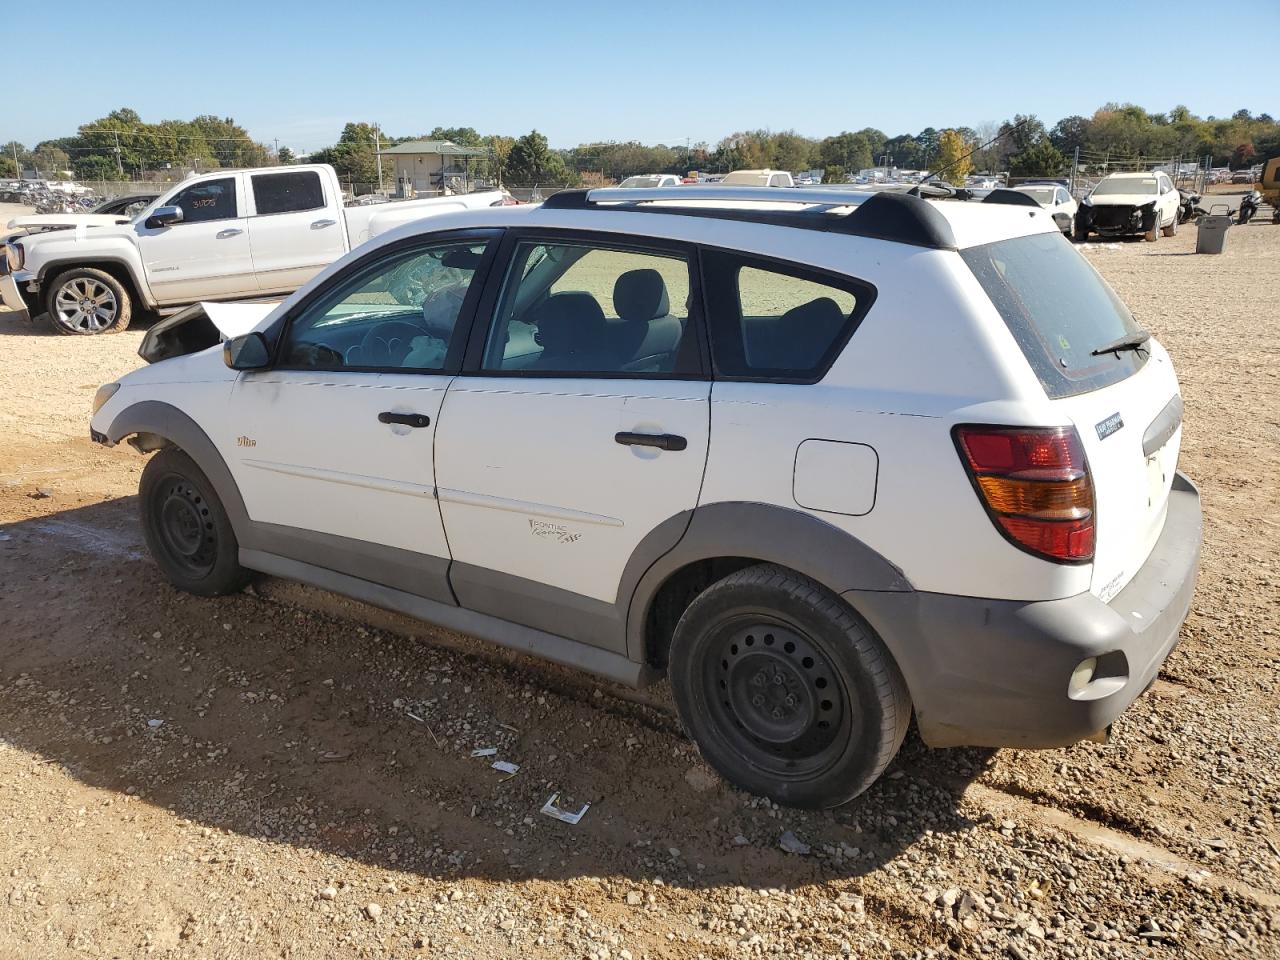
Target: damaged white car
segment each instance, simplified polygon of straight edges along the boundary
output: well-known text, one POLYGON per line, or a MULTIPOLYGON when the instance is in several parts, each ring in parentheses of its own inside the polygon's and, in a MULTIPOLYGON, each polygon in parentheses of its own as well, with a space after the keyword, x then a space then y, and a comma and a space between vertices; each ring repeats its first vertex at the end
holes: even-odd
POLYGON ((1081 203, 1075 219, 1075 240, 1086 241, 1092 232, 1107 238, 1142 234, 1149 242, 1156 242, 1161 234, 1171 238, 1177 231, 1180 196, 1168 175, 1162 172, 1114 173, 1101 180, 1081 203))

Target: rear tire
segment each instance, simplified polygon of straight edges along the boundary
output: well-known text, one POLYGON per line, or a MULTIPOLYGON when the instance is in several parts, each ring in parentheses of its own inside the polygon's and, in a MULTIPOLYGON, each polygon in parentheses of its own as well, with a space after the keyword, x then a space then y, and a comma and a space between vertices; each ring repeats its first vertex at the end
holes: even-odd
POLYGON ((911 716, 911 700, 898 666, 869 625, 835 595, 815 581, 779 566, 767 564, 745 568, 711 585, 690 604, 677 625, 670 650, 670 676, 680 720, 708 763, 735 785, 783 804, 811 808, 831 808, 851 800, 870 786, 890 763, 903 741, 911 716))
POLYGON ((140 508, 144 535, 150 552, 167 579, 177 588, 201 596, 217 596, 239 591, 247 583, 248 573, 238 563, 238 542, 226 512, 209 480, 189 456, 177 448, 170 447, 158 451, 144 467, 140 483, 140 508))

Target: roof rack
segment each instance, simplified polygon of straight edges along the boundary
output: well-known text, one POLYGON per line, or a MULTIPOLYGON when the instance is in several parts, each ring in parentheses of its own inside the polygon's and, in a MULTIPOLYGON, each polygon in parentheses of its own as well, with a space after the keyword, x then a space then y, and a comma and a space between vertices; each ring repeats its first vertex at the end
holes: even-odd
POLYGON ((541 204, 544 209, 575 210, 620 210, 703 217, 772 224, 873 238, 936 249, 957 249, 955 237, 946 218, 927 200, 903 193, 766 187, 690 186, 663 188, 566 190, 552 195, 541 204), (671 201, 721 201, 745 206, 698 206, 678 204, 671 201), (777 210, 778 204, 795 204, 796 210, 777 210), (750 203, 768 204, 775 208, 750 209, 750 203), (832 211, 852 206, 850 213, 838 215, 832 211))

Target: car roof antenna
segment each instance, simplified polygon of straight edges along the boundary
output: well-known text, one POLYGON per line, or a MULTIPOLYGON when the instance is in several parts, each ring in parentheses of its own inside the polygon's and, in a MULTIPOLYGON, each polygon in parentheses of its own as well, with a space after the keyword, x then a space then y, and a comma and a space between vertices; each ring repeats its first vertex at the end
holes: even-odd
POLYGON ((946 166, 936 171, 932 171, 911 189, 907 191, 909 195, 921 196, 921 187, 930 181, 953 167, 1006 136, 1010 135, 1031 121, 1033 117, 1027 117, 1005 130, 1001 130, 996 136, 987 141, 972 148, 968 153, 954 160, 946 166))

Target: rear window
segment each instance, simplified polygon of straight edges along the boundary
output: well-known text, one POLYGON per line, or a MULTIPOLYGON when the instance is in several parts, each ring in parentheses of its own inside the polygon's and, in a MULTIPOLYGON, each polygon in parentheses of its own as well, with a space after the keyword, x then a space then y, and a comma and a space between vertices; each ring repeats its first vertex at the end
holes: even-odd
POLYGON ((313 171, 253 175, 252 182, 257 215, 266 215, 310 210, 324 207, 324 199, 319 174, 313 171))
POLYGON ((1006 240, 962 250, 962 256, 1005 321, 1050 398, 1068 397, 1098 389, 1127 378, 1145 363, 1146 350, 1093 356, 1091 351, 1141 329, 1127 308, 1089 263, 1057 232, 1006 240))

